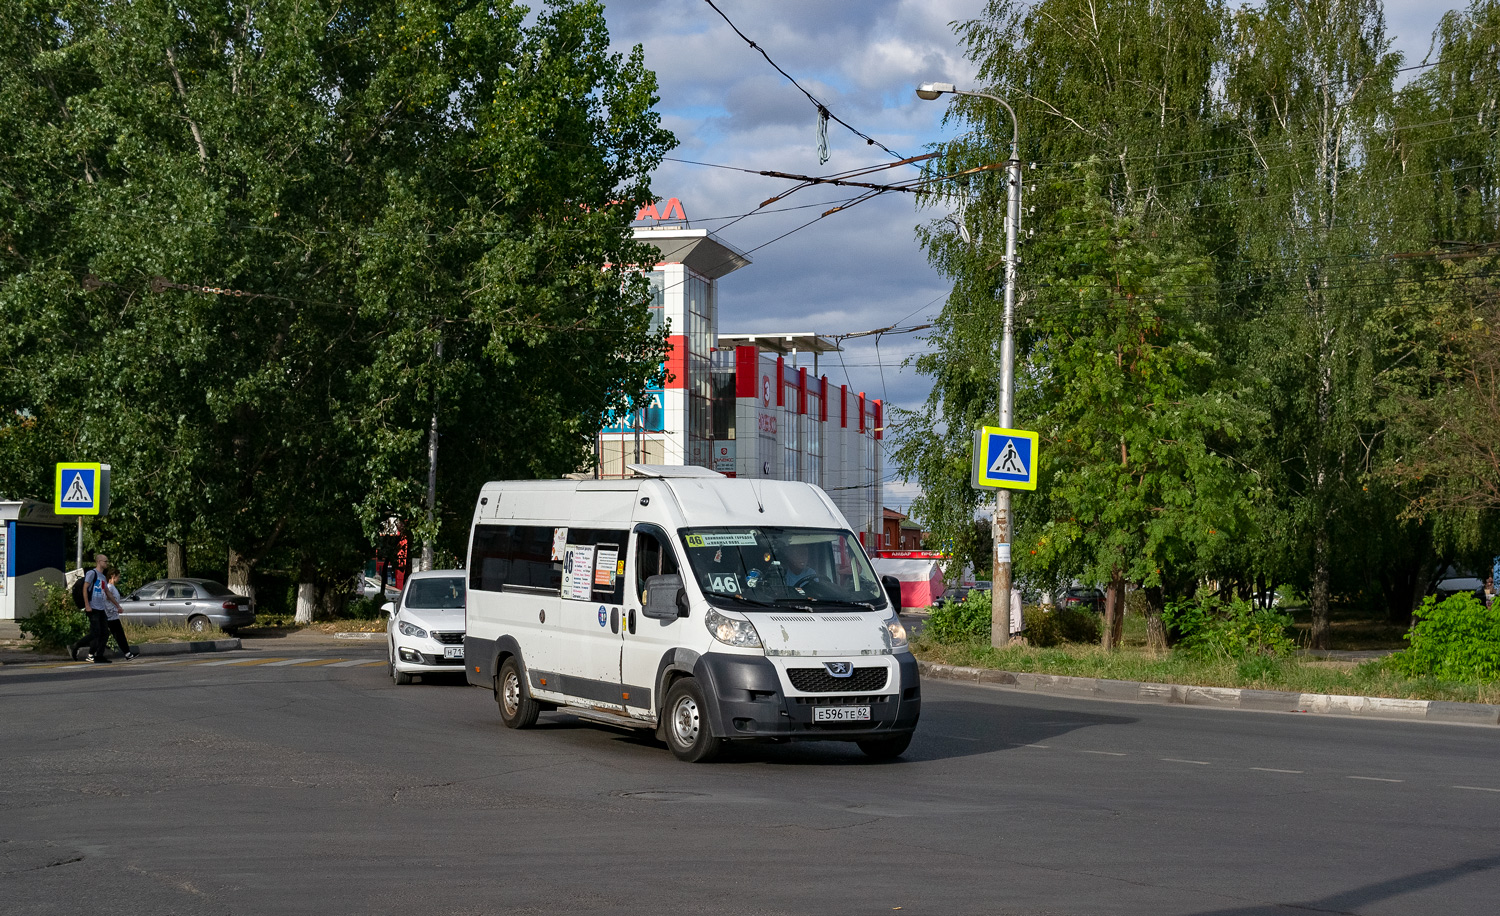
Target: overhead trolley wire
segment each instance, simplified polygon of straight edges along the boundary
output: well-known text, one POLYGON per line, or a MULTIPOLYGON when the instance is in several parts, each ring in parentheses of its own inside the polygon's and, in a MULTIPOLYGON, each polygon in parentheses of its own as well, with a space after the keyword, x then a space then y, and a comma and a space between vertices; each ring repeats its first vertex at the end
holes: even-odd
POLYGON ((766 51, 742 32, 712 0, 704 1, 726 22, 733 31, 753 49, 759 52, 769 64, 812 102, 820 116, 836 122, 865 141, 867 145, 877 146, 895 158, 902 160, 903 156, 848 123, 836 115, 821 101, 805 88, 770 57, 766 51))

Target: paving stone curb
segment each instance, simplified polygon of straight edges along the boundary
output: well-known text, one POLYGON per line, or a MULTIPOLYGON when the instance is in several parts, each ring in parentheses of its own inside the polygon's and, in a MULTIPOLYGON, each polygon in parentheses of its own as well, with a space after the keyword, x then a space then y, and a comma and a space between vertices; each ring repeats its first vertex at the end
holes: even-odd
POLYGON ((1500 726, 1500 705, 1302 693, 1236 688, 1204 687, 1028 673, 948 665, 919 661, 919 671, 923 677, 971 682, 1039 693, 1159 704, 1302 713, 1473 725, 1500 726))

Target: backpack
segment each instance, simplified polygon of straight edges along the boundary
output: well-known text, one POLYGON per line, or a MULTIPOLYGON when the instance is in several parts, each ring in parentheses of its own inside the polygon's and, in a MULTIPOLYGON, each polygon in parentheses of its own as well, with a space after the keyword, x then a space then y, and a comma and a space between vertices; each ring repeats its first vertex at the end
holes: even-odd
POLYGON ((97 570, 91 569, 74 581, 70 591, 71 598, 77 610, 86 610, 85 591, 91 575, 97 580, 98 576, 97 570))

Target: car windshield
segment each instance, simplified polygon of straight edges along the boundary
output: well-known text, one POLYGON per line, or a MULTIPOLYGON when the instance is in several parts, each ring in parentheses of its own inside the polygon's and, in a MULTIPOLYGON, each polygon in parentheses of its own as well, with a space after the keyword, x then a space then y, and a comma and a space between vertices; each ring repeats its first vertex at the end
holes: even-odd
POLYGON ((853 533, 831 529, 757 527, 685 529, 680 531, 692 573, 708 598, 719 606, 738 608, 757 605, 784 608, 810 607, 815 604, 834 604, 878 608, 886 606, 885 593, 853 533))
POLYGON ((461 577, 419 578, 410 582, 405 602, 405 607, 423 609, 463 609, 465 605, 465 583, 461 577))

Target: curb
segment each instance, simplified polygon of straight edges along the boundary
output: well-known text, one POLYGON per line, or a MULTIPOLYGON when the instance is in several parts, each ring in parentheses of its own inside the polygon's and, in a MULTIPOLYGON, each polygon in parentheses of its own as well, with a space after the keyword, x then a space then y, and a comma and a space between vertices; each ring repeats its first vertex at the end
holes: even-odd
POLYGON ((1455 702, 1315 694, 1250 689, 1191 686, 1015 672, 992 669, 944 665, 918 661, 919 671, 923 677, 962 681, 1031 692, 1096 699, 1262 711, 1285 712, 1455 724, 1500 726, 1500 705, 1455 702))
POLYGON ((140 656, 170 655, 194 653, 221 652, 242 649, 240 638, 227 638, 225 639, 189 642, 167 643, 145 643, 132 647, 140 656))
POLYGON ((382 639, 386 638, 387 633, 383 631, 376 632, 362 631, 357 631, 353 632, 337 632, 332 634, 335 639, 357 640, 367 640, 382 639))

